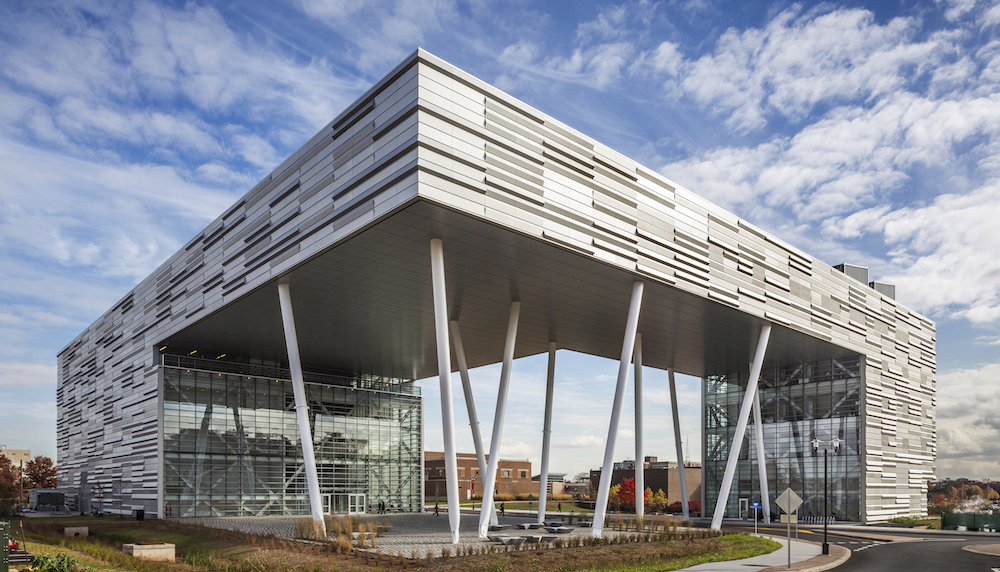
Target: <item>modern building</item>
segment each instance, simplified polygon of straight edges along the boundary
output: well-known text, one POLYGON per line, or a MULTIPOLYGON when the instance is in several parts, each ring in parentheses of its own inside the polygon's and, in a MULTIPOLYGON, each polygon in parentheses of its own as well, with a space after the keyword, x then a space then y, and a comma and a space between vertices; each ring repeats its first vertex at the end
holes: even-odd
MULTIPOLYGON (((509 495, 514 496, 531 494, 537 496, 539 492, 537 481, 532 482, 530 460, 501 459, 498 464, 495 495, 509 495)), ((426 502, 447 500, 447 481, 445 457, 444 452, 424 452, 426 502)), ((461 499, 465 500, 482 497, 482 480, 478 466, 477 455, 468 453, 457 453, 457 480, 461 499)))
MULTIPOLYGON (((846 275, 592 139, 423 51, 414 52, 58 353, 58 482, 85 491, 122 483, 124 511, 141 508, 152 516, 313 513, 353 510, 382 500, 418 511, 422 498, 422 407, 413 380, 439 376, 449 506, 459 503, 451 372, 458 369, 473 414, 467 368, 503 362, 484 489, 493 493, 512 359, 549 352, 541 474, 546 474, 557 351, 564 348, 620 361, 603 466, 612 467, 623 399, 634 357, 638 395, 644 366, 670 370, 705 379, 705 508, 730 515, 766 481, 769 498, 788 485, 816 491, 817 465, 805 443, 842 439, 843 488, 835 496, 845 515, 867 522, 924 512, 926 482, 934 476, 935 325, 881 291, 846 275), (774 430, 746 431, 762 371, 764 415, 774 430), (754 455, 765 460, 764 479, 753 482, 754 455)), ((599 513, 610 486, 610 471, 597 490, 599 513)), ((459 514, 448 516, 457 542, 459 514)), ((643 435, 639 398, 637 436, 643 435)))

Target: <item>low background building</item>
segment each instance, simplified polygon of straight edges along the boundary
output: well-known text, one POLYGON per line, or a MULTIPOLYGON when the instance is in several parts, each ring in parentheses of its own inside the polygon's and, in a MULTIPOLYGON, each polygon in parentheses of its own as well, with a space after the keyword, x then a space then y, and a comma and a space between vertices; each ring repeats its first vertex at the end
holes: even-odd
POLYGON ((25 450, 9 449, 5 444, 0 444, 0 454, 5 456, 17 467, 22 461, 25 465, 32 459, 30 450, 25 450))
MULTIPOLYGON (((532 482, 530 460, 517 460, 499 459, 496 494, 501 495, 509 494, 515 496, 522 494, 538 495, 538 481, 532 482)), ((447 500, 444 452, 425 452, 424 457, 426 499, 430 502, 447 500)), ((476 455, 469 453, 457 453, 460 497, 465 500, 482 496, 483 486, 479 473, 476 455)))
MULTIPOLYGON (((646 456, 644 462, 644 486, 654 492, 662 489, 671 503, 679 501, 681 494, 679 470, 676 462, 669 461, 659 462, 656 457, 646 456)), ((701 502, 701 495, 702 476, 700 463, 687 462, 685 466, 685 477, 689 502, 701 502)), ((614 464, 611 485, 616 485, 627 479, 635 477, 635 460, 626 460, 614 464)), ((590 471, 590 489, 596 491, 600 480, 601 469, 590 471)))

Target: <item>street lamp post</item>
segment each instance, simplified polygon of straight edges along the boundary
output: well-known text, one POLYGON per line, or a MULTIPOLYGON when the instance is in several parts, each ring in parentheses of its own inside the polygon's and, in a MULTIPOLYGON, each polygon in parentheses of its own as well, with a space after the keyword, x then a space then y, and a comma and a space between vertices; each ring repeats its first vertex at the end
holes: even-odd
MULTIPOLYGON (((829 450, 824 446, 823 452, 824 456, 824 534, 822 548, 822 555, 829 555, 829 547, 827 535, 828 531, 828 454, 829 450)), ((814 452, 818 452, 821 443, 832 445, 834 453, 839 452, 840 445, 843 441, 839 437, 832 440, 826 441, 822 441, 815 437, 811 442, 814 452)))
POLYGON ((471 493, 472 506, 473 512, 476 509, 475 504, 475 500, 474 495, 475 497, 474 486, 475 481, 479 475, 470 475, 470 487, 472 494, 471 493))

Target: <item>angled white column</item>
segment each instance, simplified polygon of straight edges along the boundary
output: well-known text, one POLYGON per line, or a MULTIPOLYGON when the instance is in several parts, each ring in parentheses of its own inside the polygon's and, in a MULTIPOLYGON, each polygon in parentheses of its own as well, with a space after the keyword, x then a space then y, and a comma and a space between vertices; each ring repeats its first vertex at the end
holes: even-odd
POLYGON ((642 281, 634 281, 620 361, 616 390, 599 485, 591 536, 598 538, 602 535, 613 471, 613 459, 620 415, 624 404, 624 396, 631 360, 633 354, 644 285, 642 281))
POLYGON ((769 488, 767 479, 766 462, 766 457, 763 436, 763 427, 761 419, 759 389, 754 394, 753 412, 755 427, 754 427, 758 465, 758 471, 760 483, 760 489, 761 501, 765 522, 769 524, 770 520, 769 488))
POLYGON ((448 515, 453 544, 459 542, 460 505, 457 477, 457 461, 455 445, 453 399, 451 380, 451 361, 448 328, 448 318, 443 249, 442 240, 432 237, 430 245, 434 317, 438 364, 444 446, 444 454, 448 507, 448 515))
MULTIPOLYGON (((452 341, 455 347, 456 359, 458 363, 467 408, 477 461, 480 479, 486 474, 487 468, 477 413, 474 401, 465 353, 458 322, 453 319, 450 323, 451 327, 452 341)), ((497 524, 497 518, 494 505, 490 502, 491 512, 490 520, 491 524, 497 524)))
POLYGON ((309 422, 309 407, 305 394, 303 377, 288 283, 278 283, 279 302, 285 337, 296 412, 306 474, 309 500, 313 522, 314 531, 321 535, 320 538, 326 538, 326 533, 312 438, 312 433, 309 422))
POLYGON ((519 316, 520 302, 515 300, 511 304, 499 389, 498 393, 490 452, 484 483, 483 505, 481 511, 479 526, 479 537, 487 537, 490 509, 487 504, 492 506, 499 460, 499 450, 502 434, 506 405, 510 374, 512 366, 519 316))
POLYGON ((556 342, 550 342, 549 346, 547 380, 544 417, 539 492, 537 523, 543 525, 547 504, 548 472, 551 429, 551 425, 554 385, 555 362, 557 346, 556 342))
POLYGON ((771 324, 765 324, 761 330, 748 384, 744 399, 741 406, 735 434, 733 439, 711 525, 712 530, 720 530, 728 499, 750 412, 757 389, 759 377, 771 330, 771 324))
POLYGON ((637 333, 635 342, 634 355, 634 373, 635 421, 635 494, 635 505, 637 518, 642 518, 644 514, 644 493, 645 489, 644 476, 643 431, 642 388, 642 356, 641 333, 637 333))
POLYGON ((675 444, 677 459, 679 480, 681 495, 682 514, 685 521, 689 521, 688 491, 687 492, 682 442, 679 419, 675 380, 673 368, 669 368, 668 373, 674 435, 675 435, 675 444))

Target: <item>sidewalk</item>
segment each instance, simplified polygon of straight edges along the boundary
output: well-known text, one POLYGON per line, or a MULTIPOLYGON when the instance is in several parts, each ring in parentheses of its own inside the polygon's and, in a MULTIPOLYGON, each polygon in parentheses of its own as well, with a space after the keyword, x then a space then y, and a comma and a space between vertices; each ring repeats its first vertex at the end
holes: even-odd
POLYGON ((766 572, 777 572, 785 570, 792 570, 802 572, 819 572, 833 568, 845 562, 850 556, 850 550, 836 545, 831 545, 831 554, 825 556, 821 554, 821 546, 810 542, 792 540, 791 551, 791 568, 788 568, 788 551, 786 538, 777 536, 768 537, 781 544, 781 548, 769 554, 745 559, 703 564, 685 568, 684 571, 715 572, 745 571, 749 569, 756 569, 766 572))

